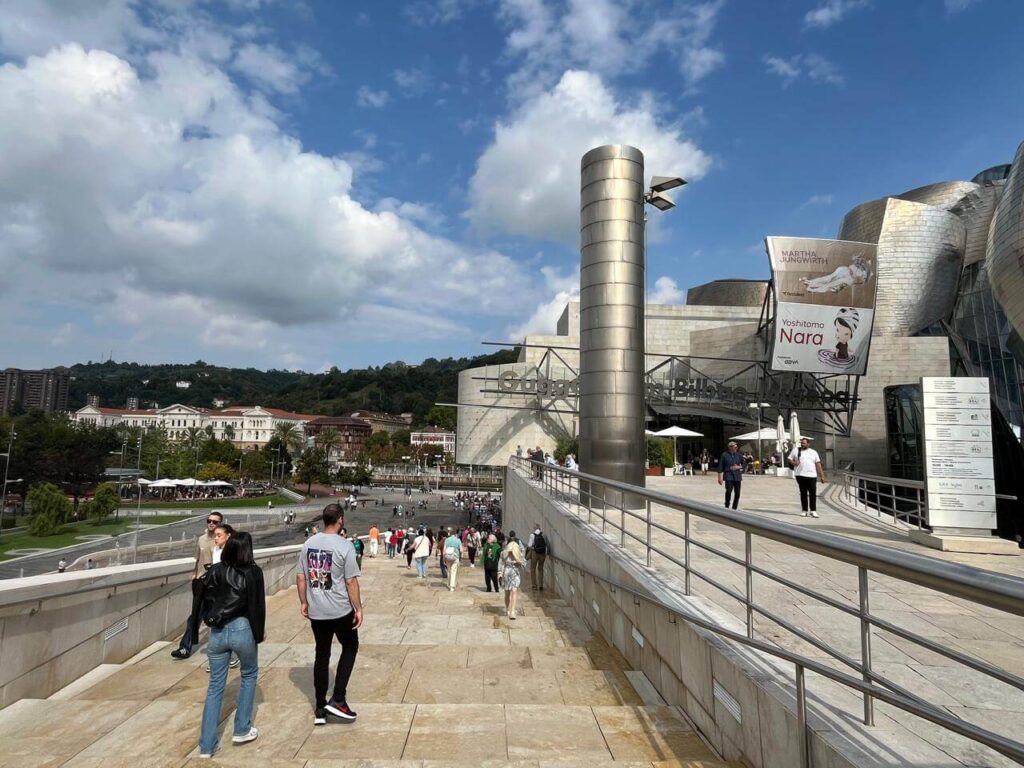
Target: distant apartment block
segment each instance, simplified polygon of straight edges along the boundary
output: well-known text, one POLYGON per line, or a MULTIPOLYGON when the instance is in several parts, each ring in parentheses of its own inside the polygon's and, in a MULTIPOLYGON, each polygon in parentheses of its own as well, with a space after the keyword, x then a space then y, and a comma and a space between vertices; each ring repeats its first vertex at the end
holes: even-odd
POLYGON ((0 414, 6 415, 19 406, 25 410, 41 410, 45 412, 67 411, 69 379, 69 370, 64 368, 37 370, 24 370, 13 368, 6 368, 2 373, 2 384, 0 384, 0 414))
POLYGON ((403 430, 409 429, 412 423, 413 413, 403 413, 399 415, 367 411, 358 411, 349 415, 353 418, 357 418, 369 423, 373 431, 384 431, 390 434, 403 430))
POLYGON ((437 427, 430 426, 420 431, 410 433, 410 444, 414 446, 421 445, 432 446, 441 450, 445 453, 450 453, 454 454, 456 449, 456 433, 437 427))

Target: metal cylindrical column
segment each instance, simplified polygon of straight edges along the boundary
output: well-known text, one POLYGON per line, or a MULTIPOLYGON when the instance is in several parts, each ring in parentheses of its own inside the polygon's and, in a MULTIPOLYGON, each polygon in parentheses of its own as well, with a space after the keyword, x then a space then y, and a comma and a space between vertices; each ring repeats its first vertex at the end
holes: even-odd
POLYGON ((640 486, 645 484, 645 369, 644 318, 645 307, 644 156, 637 148, 624 145, 609 145, 592 149, 583 156, 581 166, 581 287, 580 296, 579 447, 581 471, 640 486))

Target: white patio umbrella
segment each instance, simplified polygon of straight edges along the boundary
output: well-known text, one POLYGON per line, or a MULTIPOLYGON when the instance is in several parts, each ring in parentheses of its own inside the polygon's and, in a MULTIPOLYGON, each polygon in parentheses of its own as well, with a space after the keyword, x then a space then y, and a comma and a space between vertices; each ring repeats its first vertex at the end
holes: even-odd
POLYGON ((757 430, 732 437, 731 439, 740 442, 755 441, 759 439, 764 441, 777 440, 778 436, 777 429, 772 427, 763 427, 761 430, 757 430))
POLYGON ((782 457, 783 451, 783 445, 784 437, 786 433, 784 416, 780 412, 778 416, 776 429, 777 433, 776 440, 776 450, 782 457))
POLYGON ((673 444, 673 468, 677 462, 677 451, 676 438, 681 436, 686 437, 692 437, 703 436, 703 434, 674 425, 654 433, 658 437, 671 437, 673 444))

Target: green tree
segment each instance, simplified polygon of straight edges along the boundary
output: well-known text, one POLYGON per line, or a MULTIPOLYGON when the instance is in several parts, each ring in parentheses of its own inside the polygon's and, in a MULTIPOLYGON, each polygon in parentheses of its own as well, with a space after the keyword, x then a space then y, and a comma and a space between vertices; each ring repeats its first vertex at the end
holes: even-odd
POLYGON ((411 431, 407 429, 401 429, 403 430, 398 430, 391 434, 390 442, 392 446, 404 447, 410 445, 411 435, 411 431))
POLYGON ((647 437, 647 457, 649 466, 654 467, 667 467, 672 466, 672 442, 671 438, 665 438, 647 437))
POLYGON ((97 487, 92 499, 85 504, 85 515, 97 525, 101 524, 113 513, 119 508, 121 500, 116 485, 110 482, 104 482, 97 487))
POLYGON ((235 445, 226 439, 222 440, 214 438, 211 438, 204 443, 200 450, 200 462, 204 463, 209 462, 218 462, 237 467, 240 451, 235 445))
POLYGON ((30 490, 27 496, 27 501, 33 511, 28 524, 30 534, 37 536, 48 536, 58 533, 61 527, 71 513, 72 509, 71 503, 60 489, 51 483, 41 483, 30 490))
POLYGON ((454 432, 457 426, 457 409, 450 406, 433 405, 427 412, 424 419, 427 424, 435 426, 454 432))
POLYGON ((289 421, 280 421, 274 427, 273 436, 278 438, 282 445, 290 451, 296 451, 301 448, 303 439, 303 429, 298 423, 289 421))
POLYGON ((389 433, 383 430, 379 430, 372 433, 365 443, 366 450, 369 452, 390 446, 391 442, 389 433))
POLYGON ((330 426, 320 431, 316 438, 316 445, 325 452, 326 456, 329 460, 332 450, 340 446, 342 439, 340 433, 335 429, 330 426))
POLYGON ((242 458, 242 477, 251 480, 258 480, 266 477, 268 472, 267 461, 268 461, 267 454, 255 447, 243 453, 242 458))
POLYGON ((204 481, 211 481, 215 480, 228 481, 232 480, 234 476, 234 471, 231 466, 222 462, 214 461, 209 461, 200 466, 197 479, 204 481))
POLYGON ((186 428, 182 436, 182 440, 183 444, 193 451, 200 449, 209 437, 205 431, 197 426, 192 426, 186 428))
POLYGON ((223 429, 223 436, 225 440, 232 441, 234 440, 236 432, 234 427, 230 424, 226 424, 223 429))
POLYGON ((557 441, 553 454, 556 460, 563 462, 568 454, 572 453, 577 458, 579 454, 579 444, 578 437, 574 438, 562 438, 557 441))
POLYGON ((330 474, 326 455, 321 448, 308 448, 301 455, 296 466, 296 481, 307 484, 307 494, 310 493, 312 482, 329 482, 330 474))

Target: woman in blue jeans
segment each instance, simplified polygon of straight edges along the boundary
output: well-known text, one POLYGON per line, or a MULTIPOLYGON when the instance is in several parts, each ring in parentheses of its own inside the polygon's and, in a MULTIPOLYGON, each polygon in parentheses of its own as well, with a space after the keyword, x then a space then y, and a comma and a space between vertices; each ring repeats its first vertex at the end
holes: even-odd
POLYGON ((254 561, 251 535, 245 532, 236 532, 225 544, 220 561, 206 572, 193 603, 193 642, 198 642, 199 616, 210 628, 207 650, 210 664, 210 680, 202 718, 200 741, 200 757, 211 758, 218 746, 218 727, 224 690, 232 651, 239 658, 241 676, 234 721, 233 744, 242 744, 255 740, 259 733, 253 725, 253 711, 258 670, 258 646, 265 638, 265 590, 263 573, 254 561))

